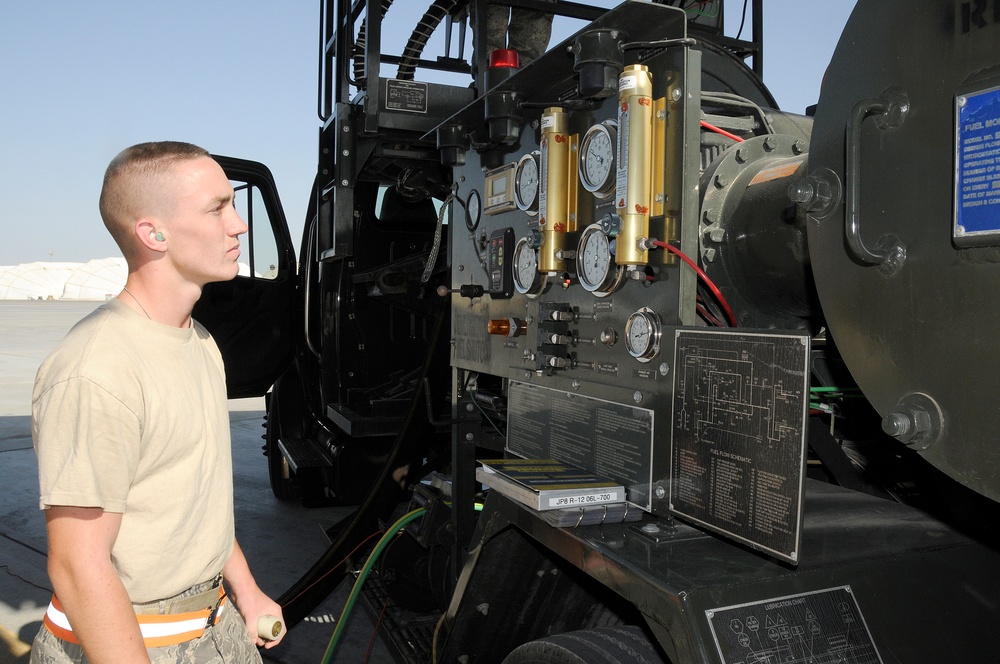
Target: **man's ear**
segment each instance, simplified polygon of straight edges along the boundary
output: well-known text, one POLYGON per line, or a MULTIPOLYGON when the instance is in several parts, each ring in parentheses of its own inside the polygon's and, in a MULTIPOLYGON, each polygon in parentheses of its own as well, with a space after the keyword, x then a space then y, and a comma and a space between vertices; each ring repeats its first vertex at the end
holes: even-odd
POLYGON ((135 236, 140 245, 150 250, 157 252, 162 252, 166 250, 167 240, 165 232, 161 228, 161 224, 154 218, 144 218, 137 221, 135 225, 135 236))

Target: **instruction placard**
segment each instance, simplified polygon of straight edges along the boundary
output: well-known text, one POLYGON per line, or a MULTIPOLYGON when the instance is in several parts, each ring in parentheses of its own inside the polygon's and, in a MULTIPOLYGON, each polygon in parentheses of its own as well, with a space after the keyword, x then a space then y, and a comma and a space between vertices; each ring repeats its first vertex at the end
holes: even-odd
POLYGON ((1000 86, 956 96, 955 211, 954 215, 953 238, 958 246, 968 246, 1000 244, 1000 86))

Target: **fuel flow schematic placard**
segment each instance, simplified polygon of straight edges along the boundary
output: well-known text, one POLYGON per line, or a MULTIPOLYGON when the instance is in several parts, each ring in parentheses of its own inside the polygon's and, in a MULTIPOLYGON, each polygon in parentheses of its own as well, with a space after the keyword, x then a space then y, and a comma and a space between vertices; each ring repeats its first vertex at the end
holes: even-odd
POLYGON ((744 333, 677 329, 676 338, 669 511, 685 519, 793 563, 797 562, 801 535, 803 485, 805 465, 809 346, 809 336, 794 334, 744 333))

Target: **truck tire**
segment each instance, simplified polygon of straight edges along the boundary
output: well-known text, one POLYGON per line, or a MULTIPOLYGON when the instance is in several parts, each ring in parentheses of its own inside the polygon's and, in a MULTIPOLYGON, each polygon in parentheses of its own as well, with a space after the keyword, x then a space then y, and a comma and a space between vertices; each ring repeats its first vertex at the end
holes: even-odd
POLYGON ((504 659, 502 664, 668 664, 645 635, 640 627, 630 626, 619 626, 570 632, 546 637, 523 644, 515 649, 504 659))
POLYGON ((267 421, 265 427, 265 453, 267 460, 270 486, 275 497, 282 501, 291 501, 301 499, 301 492, 299 488, 291 477, 287 461, 278 446, 278 442, 280 434, 280 418, 277 401, 272 393, 268 401, 267 421))

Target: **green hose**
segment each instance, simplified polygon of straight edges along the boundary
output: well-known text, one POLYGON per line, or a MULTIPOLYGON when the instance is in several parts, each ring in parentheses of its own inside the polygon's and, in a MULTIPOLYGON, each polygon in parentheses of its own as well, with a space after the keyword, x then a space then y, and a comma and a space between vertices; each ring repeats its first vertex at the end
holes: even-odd
POLYGON ((357 578, 340 617, 322 660, 322 664, 329 664, 335 651, 357 599, 360 594, 363 584, 381 553, 396 535, 409 523, 426 513, 426 508, 420 507, 407 513, 387 529, 376 545, 363 566, 357 578))
MULTIPOLYGON (((397 534, 403 530, 409 523, 426 513, 426 508, 419 507, 404 515, 388 528, 370 553, 357 578, 336 626, 320 664, 329 664, 346 627, 347 622, 352 612, 363 585, 368 575, 383 551, 397 534)), ((476 511, 482 511, 482 503, 475 503, 476 511)))

